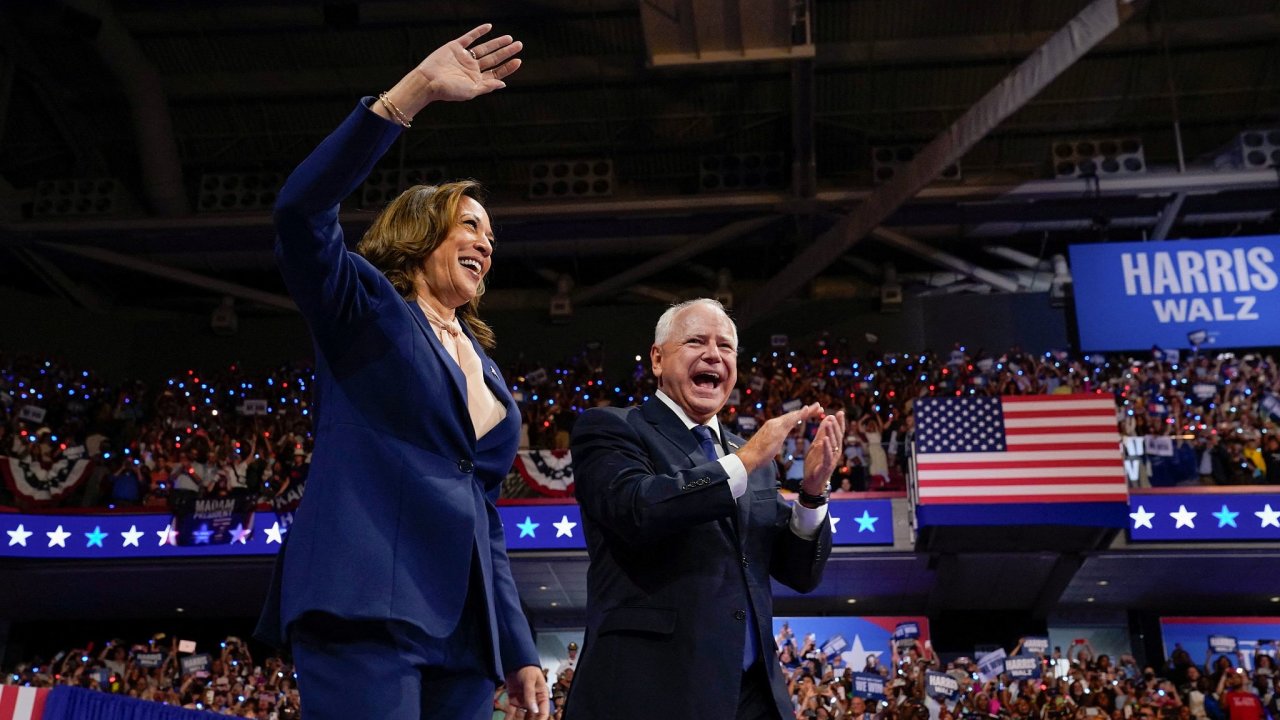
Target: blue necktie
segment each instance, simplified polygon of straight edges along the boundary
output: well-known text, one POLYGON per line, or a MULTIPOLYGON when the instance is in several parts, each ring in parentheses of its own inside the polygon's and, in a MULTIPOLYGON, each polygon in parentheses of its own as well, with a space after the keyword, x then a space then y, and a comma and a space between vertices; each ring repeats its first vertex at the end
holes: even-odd
MULTIPOLYGON (((745 626, 746 640, 742 662, 742 668, 745 670, 749 669, 760 655, 760 643, 755 628, 755 618, 749 601, 746 609, 745 626)), ((713 432, 709 427, 702 425, 697 425, 690 429, 698 439, 700 447, 708 459, 712 461, 719 459, 713 432)))
POLYGON ((704 425, 695 425, 691 430, 698 439, 701 449, 709 461, 717 460, 719 456, 715 448, 716 444, 712 430, 708 427, 704 425))

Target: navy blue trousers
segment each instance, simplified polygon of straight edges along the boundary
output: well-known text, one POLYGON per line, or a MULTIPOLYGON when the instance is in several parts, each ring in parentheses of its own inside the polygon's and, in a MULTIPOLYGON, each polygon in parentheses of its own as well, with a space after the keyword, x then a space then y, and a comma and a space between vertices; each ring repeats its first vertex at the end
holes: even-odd
POLYGON ((463 616, 453 634, 445 638, 432 638, 413 626, 401 622, 348 620, 325 613, 307 613, 290 627, 290 640, 298 678, 303 717, 309 720, 349 720, 353 718, 377 718, 381 720, 490 720, 495 683, 488 673, 490 666, 487 615, 475 587, 477 578, 473 577, 463 616))

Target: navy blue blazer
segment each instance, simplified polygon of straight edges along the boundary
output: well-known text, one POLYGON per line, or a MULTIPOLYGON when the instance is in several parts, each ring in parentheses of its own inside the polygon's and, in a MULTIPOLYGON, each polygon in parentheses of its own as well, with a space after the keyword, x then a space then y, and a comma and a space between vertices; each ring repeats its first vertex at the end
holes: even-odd
MULTIPOLYGON (((781 717, 791 717, 791 703, 778 668, 772 629, 771 576, 802 593, 819 585, 831 545, 830 522, 823 522, 814 540, 803 540, 790 531, 791 508, 778 496, 778 475, 772 464, 749 474, 747 493, 736 503, 721 463, 704 459, 696 439, 671 409, 655 398, 637 408, 590 408, 575 423, 571 445, 575 467, 575 487, 590 558, 586 633, 566 708, 565 720, 733 719, 741 685, 747 602, 751 603, 769 680, 781 717)), ((725 432, 726 453, 746 442, 725 432)))
POLYGON ((496 366, 467 332, 483 365, 487 385, 507 410, 506 418, 477 442, 467 409, 465 379, 414 302, 403 299, 379 270, 346 248, 338 218, 339 202, 356 190, 402 129, 369 112, 369 97, 292 173, 280 193, 275 210, 277 260, 288 288, 313 333, 315 356, 314 408, 315 444, 305 494, 280 555, 278 583, 264 613, 263 625, 285 642, 289 624, 307 611, 323 611, 348 619, 394 620, 411 623, 435 638, 449 635, 461 617, 474 558, 483 576, 484 597, 478 599, 488 616, 495 677, 539 661, 510 570, 502 525, 495 506, 501 483, 512 465, 518 442, 520 414, 496 366))

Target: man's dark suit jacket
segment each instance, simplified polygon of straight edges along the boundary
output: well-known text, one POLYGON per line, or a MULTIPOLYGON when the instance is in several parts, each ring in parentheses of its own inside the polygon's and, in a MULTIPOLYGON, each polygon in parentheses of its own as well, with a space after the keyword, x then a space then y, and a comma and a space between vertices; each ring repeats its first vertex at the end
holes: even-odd
POLYGON ((492 647, 473 649, 481 657, 490 658, 493 677, 539 661, 510 571, 502 525, 494 504, 516 451, 520 414, 496 367, 468 333, 484 368, 486 384, 508 411, 505 420, 477 441, 467 409, 465 377, 432 331, 416 303, 403 299, 378 269, 346 248, 338 217, 339 203, 358 187, 401 130, 367 110, 368 98, 300 165, 282 188, 275 212, 278 262, 286 283, 313 334, 316 360, 314 394, 315 447, 304 497, 281 553, 275 581, 257 634, 285 643, 289 625, 307 611, 324 611, 347 619, 400 621, 414 625, 434 637, 447 637, 459 623, 473 567, 483 576, 484 596, 471 598, 485 618, 492 647))
MULTIPOLYGON (((655 398, 635 409, 599 408, 584 412, 574 426, 572 441, 577 495, 590 557, 586 635, 567 704, 565 720, 684 720, 733 720, 741 686, 747 602, 752 602, 764 662, 781 718, 793 714, 778 666, 773 638, 770 576, 803 593, 819 584, 831 543, 830 522, 823 522, 814 541, 802 540, 790 528, 791 509, 778 496, 778 477, 772 465, 750 474, 747 491, 736 504, 720 462, 705 460, 696 439, 671 409, 655 398)), ((727 453, 746 442, 725 432, 727 453)))

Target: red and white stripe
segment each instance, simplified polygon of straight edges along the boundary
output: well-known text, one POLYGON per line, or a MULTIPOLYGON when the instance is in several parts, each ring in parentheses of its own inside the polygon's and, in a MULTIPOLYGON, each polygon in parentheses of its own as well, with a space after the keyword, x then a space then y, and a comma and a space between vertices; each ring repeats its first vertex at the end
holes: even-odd
POLYGON ((971 504, 1061 502, 1126 502, 1128 495, 1114 400, 1108 395, 1057 395, 1053 396, 1005 396, 1001 398, 1006 434, 1005 452, 955 453, 917 453, 915 459, 919 504, 971 504))
POLYGON ((1 685, 0 690, 0 720, 38 720, 42 718, 45 702, 50 689, 7 685, 1 685))

